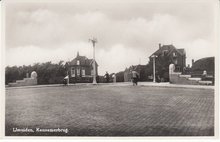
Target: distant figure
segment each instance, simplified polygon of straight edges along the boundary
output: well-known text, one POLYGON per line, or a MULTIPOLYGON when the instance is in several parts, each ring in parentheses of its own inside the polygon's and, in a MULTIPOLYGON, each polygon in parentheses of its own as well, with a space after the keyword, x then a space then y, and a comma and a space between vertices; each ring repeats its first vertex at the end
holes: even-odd
POLYGON ((29 73, 26 73, 26 78, 29 78, 29 73))
POLYGON ((69 76, 67 75, 63 80, 63 84, 66 85, 70 84, 69 83, 69 76))
POLYGON ((132 73, 132 80, 133 86, 136 85, 138 85, 138 80, 139 76, 137 72, 133 70, 132 73))
POLYGON ((207 72, 208 71, 204 70, 202 76, 202 77, 204 80, 207 76, 207 72))
POLYGON ((187 68, 185 67, 183 67, 183 74, 186 74, 187 72, 187 68))
POLYGON ((155 74, 156 80, 156 82, 159 82, 157 83, 161 82, 161 78, 158 71, 157 70, 155 74))
POLYGON ((109 81, 109 75, 107 71, 106 72, 106 73, 104 77, 105 77, 106 81, 107 84, 109 81))

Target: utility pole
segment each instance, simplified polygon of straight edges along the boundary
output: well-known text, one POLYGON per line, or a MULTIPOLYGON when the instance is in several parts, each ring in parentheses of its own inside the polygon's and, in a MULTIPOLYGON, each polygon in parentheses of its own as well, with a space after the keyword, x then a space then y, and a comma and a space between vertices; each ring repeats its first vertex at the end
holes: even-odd
POLYGON ((88 40, 91 41, 93 46, 93 83, 94 85, 97 84, 96 77, 96 67, 95 54, 95 44, 97 43, 97 39, 93 37, 94 38, 88 40))
POLYGON ((155 84, 156 80, 156 74, 155 76, 156 72, 155 74, 156 70, 155 67, 156 69, 155 65, 156 67, 155 62, 155 58, 158 56, 154 55, 150 56, 153 58, 153 81, 155 84))

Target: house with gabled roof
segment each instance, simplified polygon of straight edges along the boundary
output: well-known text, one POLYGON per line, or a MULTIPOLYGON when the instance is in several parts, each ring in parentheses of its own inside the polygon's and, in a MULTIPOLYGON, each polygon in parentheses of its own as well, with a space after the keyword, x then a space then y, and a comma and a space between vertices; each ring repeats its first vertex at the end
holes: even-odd
POLYGON ((161 66, 159 67, 163 67, 163 65, 168 65, 168 66, 164 68, 168 68, 169 64, 171 64, 171 63, 175 65, 175 70, 179 72, 183 72, 184 69, 186 65, 186 54, 184 49, 178 49, 171 44, 172 45, 163 45, 159 44, 159 49, 156 51, 149 57, 150 61, 154 60, 153 59, 153 55, 154 55, 158 58, 156 58, 156 62, 160 62, 155 64, 160 64, 161 66), (164 64, 161 62, 166 62, 166 64, 164 64))
MULTIPOLYGON (((93 59, 89 59, 85 56, 81 56, 80 57, 79 52, 77 52, 77 56, 71 61, 66 63, 67 70, 69 77, 70 84, 71 83, 87 83, 92 82, 93 76, 93 59)), ((96 76, 98 76, 98 65, 96 61, 95 60, 96 70, 96 76)))
MULTIPOLYGON (((172 44, 168 45, 163 45, 159 44, 159 49, 157 49, 154 53, 149 56, 149 67, 152 68, 152 69, 149 70, 153 70, 153 63, 153 58, 155 58, 155 65, 156 77, 158 80, 165 81, 169 81, 169 66, 170 64, 174 64, 175 66, 175 72, 184 72, 184 70, 186 66, 186 54, 184 49, 178 49, 174 46, 172 44)), ((153 72, 152 73, 153 75, 153 72)))

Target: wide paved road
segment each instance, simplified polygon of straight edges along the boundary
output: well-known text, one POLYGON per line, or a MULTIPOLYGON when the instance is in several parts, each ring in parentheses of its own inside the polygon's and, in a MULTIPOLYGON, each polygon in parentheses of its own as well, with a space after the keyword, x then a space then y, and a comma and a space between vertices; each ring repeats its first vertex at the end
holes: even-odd
POLYGON ((85 136, 192 136, 210 136, 214 135, 214 90, 212 89, 163 88, 159 87, 133 86, 114 86, 102 85, 94 86, 78 85, 80 86, 30 88, 6 89, 6 135, 52 135, 85 136), (68 133, 61 132, 57 133, 47 132, 13 132, 12 128, 27 128, 35 130, 37 128, 53 128, 68 129, 68 133))

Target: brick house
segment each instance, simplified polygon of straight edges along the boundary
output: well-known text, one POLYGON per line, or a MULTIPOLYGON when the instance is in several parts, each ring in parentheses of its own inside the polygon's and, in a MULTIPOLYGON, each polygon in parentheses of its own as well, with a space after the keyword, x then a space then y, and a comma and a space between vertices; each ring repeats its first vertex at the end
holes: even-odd
MULTIPOLYGON (((71 61, 66 63, 66 66, 68 74, 70 79, 70 83, 91 83, 93 79, 93 59, 88 59, 88 58, 84 56, 80 56, 79 53, 80 52, 77 52, 77 56, 71 61)), ((96 61, 96 76, 98 76, 98 65, 96 61)))
POLYGON ((185 67, 186 67, 186 54, 184 49, 178 49, 172 45, 163 45, 162 47, 160 43, 159 45, 159 49, 152 54, 149 58, 149 63, 151 67, 153 63, 153 55, 156 55, 156 60, 155 58, 156 64, 156 74, 157 72, 159 76, 167 81, 168 78, 169 66, 171 63, 175 65, 175 71, 178 72, 183 72, 185 67))
POLYGON ((159 59, 164 57, 165 58, 169 60, 166 60, 166 62, 173 63, 175 66, 176 71, 181 72, 183 72, 183 70, 186 65, 186 54, 184 49, 178 49, 176 48, 172 45, 163 45, 162 47, 160 43, 159 45, 159 49, 155 52, 149 57, 150 61, 152 61, 153 60, 152 55, 156 55, 157 56, 156 61, 157 61, 161 62, 160 61, 159 59))

